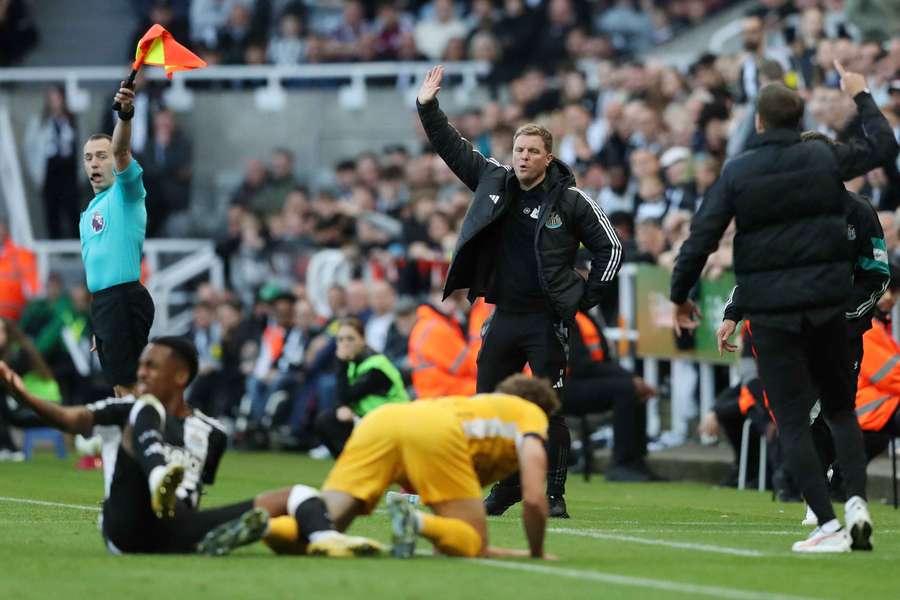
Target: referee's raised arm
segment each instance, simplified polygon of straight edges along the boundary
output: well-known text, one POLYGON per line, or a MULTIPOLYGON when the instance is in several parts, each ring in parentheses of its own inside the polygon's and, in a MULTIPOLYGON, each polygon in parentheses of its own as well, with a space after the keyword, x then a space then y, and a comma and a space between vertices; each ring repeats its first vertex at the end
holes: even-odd
POLYGON ((115 101, 120 104, 121 109, 118 113, 119 117, 113 132, 111 146, 116 172, 122 172, 131 164, 132 156, 130 147, 131 141, 131 120, 134 115, 134 91, 126 86, 123 80, 121 86, 115 96, 115 101))

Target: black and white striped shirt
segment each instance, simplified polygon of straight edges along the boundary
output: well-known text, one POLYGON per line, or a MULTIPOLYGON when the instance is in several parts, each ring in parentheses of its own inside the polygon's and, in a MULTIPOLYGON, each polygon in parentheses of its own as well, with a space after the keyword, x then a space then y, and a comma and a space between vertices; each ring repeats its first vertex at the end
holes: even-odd
MULTIPOLYGON (((165 415, 163 436, 164 440, 164 451, 167 462, 176 462, 185 467, 185 476, 177 492, 178 497, 194 508, 198 507, 204 484, 212 484, 220 461, 227 444, 227 432, 222 424, 195 409, 192 414, 183 418, 165 415)), ((121 458, 125 451, 122 447, 123 432, 130 431, 129 425, 136 414, 146 404, 132 395, 121 398, 110 398, 87 405, 94 418, 95 432, 103 438, 102 458, 104 467, 105 497, 109 497, 114 490, 124 490, 133 485, 147 486, 147 478, 140 470, 139 464, 131 457, 121 458)))

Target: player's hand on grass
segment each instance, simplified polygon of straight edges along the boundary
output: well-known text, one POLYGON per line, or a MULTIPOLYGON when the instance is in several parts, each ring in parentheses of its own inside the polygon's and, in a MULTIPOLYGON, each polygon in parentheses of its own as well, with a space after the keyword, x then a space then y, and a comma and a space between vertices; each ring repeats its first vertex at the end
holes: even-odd
POLYGON ((723 356, 723 351, 734 352, 738 346, 728 341, 734 333, 736 328, 736 322, 725 318, 716 333, 717 345, 720 356, 723 356))
POLYGON ((702 317, 700 310, 692 300, 686 300, 686 301, 674 306, 673 322, 675 333, 679 336, 685 331, 696 329, 700 323, 699 319, 702 317))
POLYGON ((443 65, 438 65, 428 71, 417 96, 417 100, 420 105, 426 104, 434 100, 440 88, 444 70, 443 65))
POLYGON ((115 96, 115 100, 121 107, 120 112, 125 113, 129 113, 133 111, 133 105, 135 96, 134 91, 126 86, 126 81, 122 80, 120 84, 120 88, 115 96))
POLYGON ((843 66, 839 61, 835 60, 834 63, 835 68, 840 76, 840 83, 841 89, 845 92, 852 98, 866 89, 867 85, 865 77, 858 73, 846 71, 843 66))

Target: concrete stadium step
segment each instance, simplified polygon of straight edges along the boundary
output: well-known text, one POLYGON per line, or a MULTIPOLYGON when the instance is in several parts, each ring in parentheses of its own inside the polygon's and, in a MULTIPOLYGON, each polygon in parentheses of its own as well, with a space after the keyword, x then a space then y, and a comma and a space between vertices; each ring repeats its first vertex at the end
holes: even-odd
POLYGON ((35 50, 26 56, 23 66, 89 66, 126 64, 134 49, 129 50, 128 45, 135 32, 137 21, 129 2, 103 0, 42 0, 29 3, 33 11, 34 20, 39 30, 40 40, 35 50))
MULTIPOLYGON (((649 453, 647 463, 653 471, 673 481, 686 480, 713 484, 717 484, 730 474, 734 455, 728 445, 703 446, 695 441, 684 445, 649 453)), ((874 459, 868 466, 868 495, 872 503, 892 502, 891 463, 885 454, 874 459)), ((611 458, 611 451, 607 449, 595 451, 594 458, 594 467, 597 472, 604 472, 611 458)), ((755 473, 751 473, 750 477, 755 477, 755 473)))

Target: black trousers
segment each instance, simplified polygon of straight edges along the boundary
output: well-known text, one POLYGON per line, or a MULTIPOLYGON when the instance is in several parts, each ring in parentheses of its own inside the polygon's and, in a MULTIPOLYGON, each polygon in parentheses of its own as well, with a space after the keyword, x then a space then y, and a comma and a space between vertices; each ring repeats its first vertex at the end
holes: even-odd
MULTIPOLYGON (((836 454, 831 433, 821 413, 811 424, 813 440, 821 462, 825 471, 836 461, 836 454)), ((849 366, 851 373, 851 395, 854 407, 859 373, 863 356, 863 335, 853 335, 849 341, 849 366)), ((869 443, 866 439, 866 454, 869 455, 869 443)))
MULTIPOLYGON (((568 326, 552 313, 518 313, 503 311, 498 308, 482 328, 483 344, 477 360, 477 389, 479 393, 492 392, 503 379, 522 370, 527 362, 535 376, 547 378, 563 398, 565 374, 568 352, 568 326)), ((563 415, 550 415, 547 446, 548 458, 547 493, 553 496, 564 496, 571 437, 563 415)), ((504 487, 519 487, 519 479, 517 474, 499 483, 504 487)))
POLYGON ((331 408, 320 412, 316 417, 315 422, 315 430, 321 439, 322 443, 326 446, 333 457, 337 458, 341 453, 354 428, 354 421, 340 421, 337 417, 336 408, 331 408))
POLYGON ((140 282, 131 282, 113 286, 94 293, 91 308, 91 317, 98 354, 104 375, 109 385, 132 386, 137 380, 137 369, 140 355, 147 343, 155 312, 153 301, 149 293, 140 282))
POLYGON ((563 414, 580 416, 612 410, 614 439, 613 452, 613 463, 617 465, 630 465, 641 462, 646 455, 646 405, 638 400, 633 380, 630 373, 612 374, 608 376, 582 377, 572 376, 566 381, 566 392, 562 409, 563 414))
POLYGON ((104 504, 102 534, 110 551, 116 553, 164 553, 187 554, 196 552, 196 546, 210 531, 223 524, 236 519, 254 506, 254 501, 250 500, 211 509, 201 510, 194 509, 182 500, 177 500, 174 519, 158 519, 150 512, 148 503, 135 507, 123 507, 107 499, 104 504))
POLYGON ((776 420, 786 465, 796 481, 801 492, 821 524, 835 518, 822 465, 816 452, 810 429, 809 412, 817 397, 821 400, 822 414, 833 436, 838 463, 845 478, 848 495, 865 497, 866 479, 863 439, 854 410, 854 399, 846 321, 841 313, 819 325, 804 324, 801 332, 793 332, 753 323, 752 343, 756 352, 760 375, 776 420))

